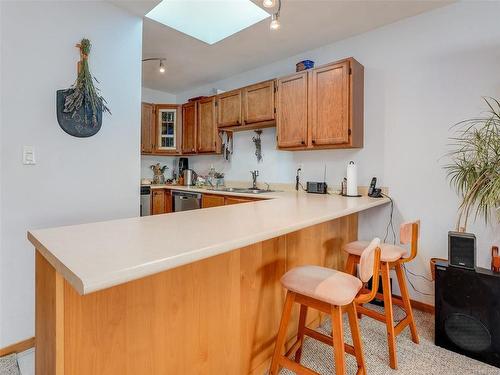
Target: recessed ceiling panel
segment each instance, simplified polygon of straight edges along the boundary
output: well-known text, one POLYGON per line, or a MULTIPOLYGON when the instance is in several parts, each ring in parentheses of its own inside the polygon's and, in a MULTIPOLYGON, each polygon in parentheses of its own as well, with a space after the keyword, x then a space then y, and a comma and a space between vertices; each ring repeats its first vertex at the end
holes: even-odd
POLYGON ((149 18, 209 44, 213 44, 250 26, 270 16, 267 12, 249 0, 163 0, 145 16, 149 18))

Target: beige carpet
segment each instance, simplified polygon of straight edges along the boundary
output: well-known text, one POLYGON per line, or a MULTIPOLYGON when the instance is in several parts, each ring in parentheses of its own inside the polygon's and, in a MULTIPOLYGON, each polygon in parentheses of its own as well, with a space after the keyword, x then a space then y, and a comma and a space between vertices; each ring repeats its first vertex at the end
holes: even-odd
MULTIPOLYGON (((364 346, 365 360, 367 365, 368 375, 404 374, 417 375, 453 375, 458 374, 479 375, 500 375, 500 369, 441 348, 434 345, 434 316, 419 311, 415 311, 415 316, 420 337, 420 344, 414 344, 411 340, 408 327, 397 337, 398 365, 398 371, 393 370, 389 367, 387 350, 385 325, 366 317, 362 317, 360 325, 364 346)), ((305 342, 301 363, 321 374, 335 375, 332 348, 308 337, 305 342)), ((355 374, 357 367, 353 356, 346 354, 347 368, 347 374, 355 374)), ((319 330, 327 335, 331 328, 330 321, 326 321, 319 330)), ((347 321, 344 319, 346 342, 351 342, 350 331, 347 321)), ((401 310, 395 306, 395 319, 400 319, 404 316, 401 310)), ((295 373, 283 369, 279 375, 289 375, 295 373)))

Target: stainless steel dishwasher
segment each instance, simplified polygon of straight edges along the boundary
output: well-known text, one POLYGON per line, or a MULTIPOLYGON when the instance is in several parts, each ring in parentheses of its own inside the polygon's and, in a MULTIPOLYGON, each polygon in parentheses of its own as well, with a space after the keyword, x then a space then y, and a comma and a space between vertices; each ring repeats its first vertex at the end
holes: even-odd
POLYGON ((197 193, 182 191, 172 191, 173 201, 173 211, 175 212, 199 209, 201 208, 201 203, 202 195, 201 193, 197 193))

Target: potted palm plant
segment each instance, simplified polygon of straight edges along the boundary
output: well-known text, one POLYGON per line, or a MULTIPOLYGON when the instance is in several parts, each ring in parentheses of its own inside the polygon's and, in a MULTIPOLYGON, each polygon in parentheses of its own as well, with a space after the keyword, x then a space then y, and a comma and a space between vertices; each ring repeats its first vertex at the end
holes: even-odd
POLYGON ((454 126, 455 134, 450 138, 452 149, 448 154, 451 160, 449 164, 445 166, 450 183, 461 197, 462 201, 459 207, 457 226, 457 230, 462 231, 466 230, 469 217, 473 215, 475 220, 481 216, 487 224, 492 219, 500 222, 500 102, 493 98, 484 98, 489 110, 482 116, 462 121, 454 126))

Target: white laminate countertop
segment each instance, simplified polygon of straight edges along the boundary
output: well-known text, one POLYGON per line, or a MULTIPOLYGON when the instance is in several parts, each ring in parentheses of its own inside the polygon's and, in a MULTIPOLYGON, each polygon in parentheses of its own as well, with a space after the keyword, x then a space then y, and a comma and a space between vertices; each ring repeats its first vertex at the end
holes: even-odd
POLYGON ((262 201, 166 214, 28 231, 28 239, 69 283, 82 295, 97 291, 200 260, 314 225, 388 203, 388 198, 349 198, 336 195, 318 195, 299 192, 289 192, 257 194, 234 194, 182 187, 162 186, 179 190, 199 191, 214 194, 271 198, 262 201))

